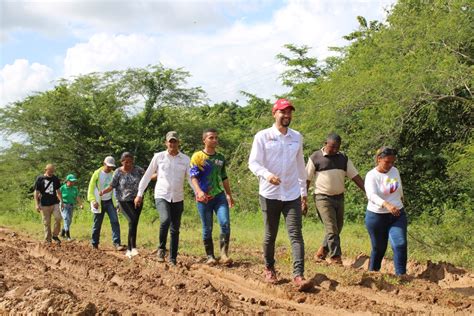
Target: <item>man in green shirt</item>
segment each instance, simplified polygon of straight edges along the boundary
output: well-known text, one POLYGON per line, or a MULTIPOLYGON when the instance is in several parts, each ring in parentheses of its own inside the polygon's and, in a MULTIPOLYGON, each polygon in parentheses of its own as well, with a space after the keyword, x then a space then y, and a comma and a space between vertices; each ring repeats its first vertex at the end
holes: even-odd
POLYGON ((216 263, 216 259, 214 255, 214 249, 212 237, 213 219, 213 213, 216 213, 221 228, 220 241, 220 245, 221 253, 220 262, 224 264, 231 264, 232 261, 228 254, 230 237, 230 226, 229 207, 233 207, 234 203, 232 196, 228 177, 226 171, 226 162, 223 155, 215 151, 218 144, 218 137, 217 130, 213 129, 206 129, 203 133, 203 137, 204 149, 193 154, 190 163, 190 175, 196 196, 197 206, 202 222, 202 227, 203 241, 207 257, 207 264, 212 265, 216 263))
POLYGON ((73 214, 74 207, 76 203, 79 204, 81 209, 84 207, 79 196, 79 191, 76 185, 77 179, 73 174, 68 174, 66 178, 66 183, 61 186, 60 189, 62 196, 61 214, 64 220, 64 227, 61 232, 61 236, 64 238, 67 238, 67 240, 71 240, 70 233, 70 227, 72 222, 73 214))

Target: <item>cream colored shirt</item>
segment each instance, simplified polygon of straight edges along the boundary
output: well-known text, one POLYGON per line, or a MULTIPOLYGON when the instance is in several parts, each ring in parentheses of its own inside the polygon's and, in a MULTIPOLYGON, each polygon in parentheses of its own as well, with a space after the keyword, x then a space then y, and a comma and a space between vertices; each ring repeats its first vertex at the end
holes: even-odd
POLYGON ((314 178, 314 194, 322 194, 332 196, 341 194, 345 192, 345 187, 344 182, 346 176, 351 179, 358 175, 358 172, 349 158, 340 152, 331 156, 325 153, 323 149, 317 151, 311 155, 306 166, 307 177, 308 181, 312 181, 314 178))

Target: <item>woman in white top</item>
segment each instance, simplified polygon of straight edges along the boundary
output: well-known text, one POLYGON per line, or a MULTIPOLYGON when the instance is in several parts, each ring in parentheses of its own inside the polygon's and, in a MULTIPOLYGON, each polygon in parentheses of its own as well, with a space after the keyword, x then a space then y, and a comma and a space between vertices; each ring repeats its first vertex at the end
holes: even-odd
POLYGON ((371 271, 379 271, 381 267, 381 263, 386 251, 387 246, 389 239, 394 254, 393 259, 394 259, 395 273, 398 275, 406 274, 407 252, 407 219, 402 200, 403 194, 402 183, 398 169, 393 166, 396 159, 397 151, 388 147, 382 147, 377 151, 376 158, 376 167, 368 172, 365 178, 365 190, 368 198, 368 202, 365 223, 371 240, 372 248, 369 269, 371 271))

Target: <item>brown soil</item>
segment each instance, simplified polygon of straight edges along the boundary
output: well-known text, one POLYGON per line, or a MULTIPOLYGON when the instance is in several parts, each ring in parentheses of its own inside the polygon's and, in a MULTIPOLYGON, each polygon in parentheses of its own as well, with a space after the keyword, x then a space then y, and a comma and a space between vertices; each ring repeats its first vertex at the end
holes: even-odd
POLYGON ((270 314, 274 315, 287 314, 297 315, 316 314, 342 315, 347 314, 474 314, 474 300, 473 296, 474 276, 468 272, 448 264, 409 264, 409 277, 399 280, 386 273, 370 273, 365 270, 369 258, 363 256, 345 261, 340 270, 340 277, 332 278, 320 273, 310 276, 313 286, 307 293, 298 292, 293 286, 289 275, 280 275, 280 282, 273 286, 263 282, 261 266, 248 263, 236 263, 231 267, 219 266, 209 267, 201 263, 200 258, 180 256, 178 266, 174 267, 156 261, 155 254, 147 250, 141 250, 140 255, 130 260, 122 253, 108 249, 94 250, 84 241, 63 242, 61 246, 48 246, 19 233, 0 228, 0 314, 67 314, 90 315, 98 313, 105 314, 180 314, 185 315, 208 314, 270 314), (349 282, 346 275, 351 275, 349 282))

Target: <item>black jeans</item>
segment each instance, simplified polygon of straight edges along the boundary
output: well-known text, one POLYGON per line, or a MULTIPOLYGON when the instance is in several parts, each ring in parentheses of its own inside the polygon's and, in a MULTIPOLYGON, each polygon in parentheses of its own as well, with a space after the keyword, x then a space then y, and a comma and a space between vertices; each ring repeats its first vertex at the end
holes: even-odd
POLYGON ((274 256, 275 250, 275 242, 278 232, 280 216, 283 214, 285 221, 292 249, 293 265, 293 272, 294 276, 303 276, 304 272, 304 242, 302 234, 302 222, 301 201, 300 197, 291 201, 286 201, 267 199, 259 195, 259 199, 263 214, 265 227, 265 234, 263 248, 266 267, 271 268, 274 266, 275 262, 274 256))
POLYGON ((177 202, 169 202, 161 198, 157 198, 155 201, 156 208, 159 214, 160 218, 159 249, 166 250, 166 245, 167 241, 168 229, 170 232, 170 260, 175 261, 177 257, 179 241, 180 226, 181 222, 181 218, 184 207, 183 201, 177 202))
POLYGON ((128 245, 127 249, 130 250, 136 248, 136 244, 137 228, 142 208, 142 204, 137 208, 136 208, 133 201, 119 201, 119 206, 124 216, 129 223, 128 240, 128 245))

